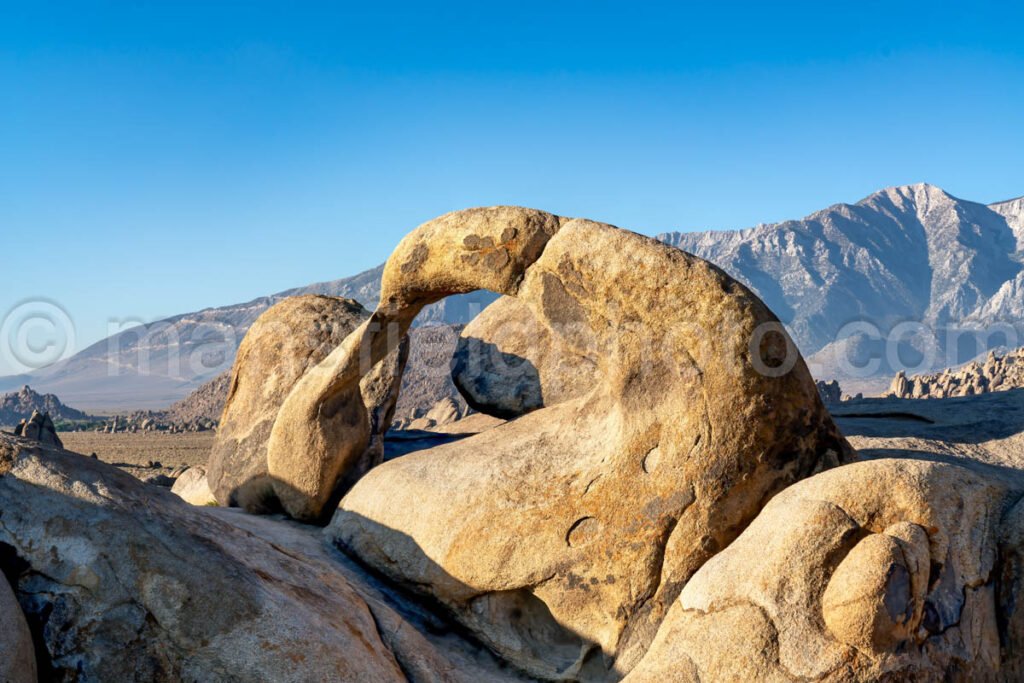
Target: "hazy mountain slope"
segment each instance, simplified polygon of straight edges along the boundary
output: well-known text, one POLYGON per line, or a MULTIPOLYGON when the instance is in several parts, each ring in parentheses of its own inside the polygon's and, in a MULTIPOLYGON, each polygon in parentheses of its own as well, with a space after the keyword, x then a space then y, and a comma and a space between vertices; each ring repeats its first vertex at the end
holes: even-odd
MULTIPOLYGON (((12 390, 25 384, 59 395, 63 400, 95 410, 154 409, 165 408, 231 367, 237 348, 249 327, 268 307, 288 296, 311 293, 350 297, 372 310, 379 299, 381 266, 351 277, 289 290, 241 304, 206 309, 173 317, 120 332, 87 348, 59 364, 34 372, 0 379, 0 392, 12 390)), ((497 296, 488 292, 476 292, 447 299, 425 309, 416 322, 466 323, 497 296)))

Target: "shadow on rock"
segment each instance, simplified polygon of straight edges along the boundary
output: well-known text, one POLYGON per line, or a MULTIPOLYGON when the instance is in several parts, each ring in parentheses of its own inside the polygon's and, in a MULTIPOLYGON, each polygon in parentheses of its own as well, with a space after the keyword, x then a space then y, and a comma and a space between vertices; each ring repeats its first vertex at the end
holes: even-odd
MULTIPOLYGON (((43 680, 262 681, 441 681, 518 680, 482 650, 455 636, 434 636, 403 618, 328 550, 315 528, 225 510, 190 506, 165 489, 145 484, 107 464, 75 454, 0 435, 0 564, 31 627, 43 680)), ((435 631, 446 632, 443 620, 434 619, 435 631)))
POLYGON ((849 401, 832 407, 835 421, 845 435, 888 438, 910 437, 973 444, 1011 437, 1024 431, 1024 388, 967 397, 928 399, 869 398, 849 401))
POLYGON ((482 641, 484 645, 515 661, 527 674, 549 680, 601 682, 619 680, 624 674, 615 668, 613 660, 604 657, 599 646, 558 622, 545 602, 527 587, 513 590, 483 592, 457 579, 428 557, 412 537, 362 516, 352 514, 347 523, 357 524, 379 538, 388 538, 387 543, 404 562, 413 562, 430 574, 435 584, 444 584, 446 593, 465 595, 463 604, 455 606, 438 601, 429 588, 407 584, 405 588, 395 585, 383 571, 361 561, 358 554, 329 528, 325 532, 326 540, 376 579, 397 605, 423 604, 430 612, 443 614, 458 621, 461 613, 477 614, 481 623, 501 624, 501 639, 499 643, 490 638, 495 632, 485 628, 463 629, 464 637, 482 641))

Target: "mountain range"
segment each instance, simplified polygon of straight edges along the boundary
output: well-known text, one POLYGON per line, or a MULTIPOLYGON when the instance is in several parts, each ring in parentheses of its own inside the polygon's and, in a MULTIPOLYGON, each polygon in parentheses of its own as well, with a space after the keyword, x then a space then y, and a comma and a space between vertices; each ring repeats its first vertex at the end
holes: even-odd
POLYGON ((1020 345, 1024 307, 1024 198, 986 205, 959 199, 933 185, 920 184, 883 189, 854 204, 838 204, 799 219, 742 230, 659 234, 661 240, 713 262, 754 289, 786 325, 817 378, 840 378, 847 387, 881 390, 896 370, 908 368, 917 372, 959 364, 994 347, 1020 345))
MULTIPOLYGON (((657 239, 709 260, 752 288, 786 325, 817 378, 840 378, 846 390, 882 391, 899 368, 919 372, 961 363, 993 347, 1019 345, 1024 323, 1024 197, 988 205, 959 199, 933 185, 919 184, 883 189, 854 204, 836 204, 804 218, 739 230, 662 233, 657 239)), ((98 343, 55 366, 24 375, 0 379, 0 392, 27 383, 89 409, 164 408, 229 367, 245 331, 263 311, 286 296, 313 293, 350 297, 372 310, 378 299, 383 265, 351 277, 289 290, 238 305, 207 309, 126 331, 98 343)), ((492 293, 478 292, 445 300, 423 311, 418 323, 466 323, 496 297, 492 293)))
POLYGON ((17 391, 4 395, 0 395, 0 426, 13 427, 23 420, 29 419, 35 411, 48 414, 54 421, 67 420, 82 420, 89 419, 88 415, 82 412, 64 405, 57 396, 50 394, 42 395, 27 386, 23 386, 17 391))
MULTIPOLYGON (((115 334, 52 366, 28 373, 0 378, 0 393, 11 391, 25 384, 56 394, 71 405, 83 406, 95 412, 116 412, 128 410, 157 410, 166 408, 230 368, 241 340, 253 322, 271 306, 287 297, 305 294, 320 294, 355 299, 372 311, 377 305, 382 265, 351 277, 295 288, 240 304, 211 308, 175 316, 146 325, 134 327, 115 334)), ((498 297, 493 293, 481 291, 449 298, 425 308, 416 321, 416 325, 466 322, 498 297)))

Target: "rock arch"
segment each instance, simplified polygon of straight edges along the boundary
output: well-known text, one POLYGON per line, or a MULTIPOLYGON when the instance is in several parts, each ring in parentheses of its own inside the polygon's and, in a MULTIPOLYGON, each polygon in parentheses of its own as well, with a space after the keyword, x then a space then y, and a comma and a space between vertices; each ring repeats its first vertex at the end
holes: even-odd
POLYGON ((333 485, 365 445, 367 434, 357 389, 360 376, 383 356, 423 306, 449 295, 483 288, 518 298, 561 344, 597 367, 590 390, 469 439, 403 457, 372 470, 347 494, 330 527, 332 538, 381 571, 438 599, 490 646, 535 675, 554 678, 594 665, 611 675, 628 669, 645 649, 668 606, 690 575, 748 525, 770 497, 793 482, 846 459, 851 453, 821 403, 811 377, 785 333, 758 334, 767 325, 782 330, 776 318, 749 290, 709 263, 645 237, 604 224, 509 206, 450 213, 420 227, 403 240, 385 266, 381 303, 374 315, 296 385, 280 412, 270 438, 268 460, 279 498, 293 517, 319 518, 333 485), (545 661, 543 649, 528 646, 533 627, 516 604, 538 604, 531 610, 585 644, 576 662, 545 661), (789 373, 770 371, 792 361, 789 373))

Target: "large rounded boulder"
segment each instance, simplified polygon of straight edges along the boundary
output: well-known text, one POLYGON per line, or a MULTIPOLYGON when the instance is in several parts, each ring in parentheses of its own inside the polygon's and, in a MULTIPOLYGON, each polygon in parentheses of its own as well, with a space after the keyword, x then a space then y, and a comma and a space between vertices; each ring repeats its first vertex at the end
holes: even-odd
POLYGON ((821 681, 986 681, 1021 680, 1021 573, 1023 515, 1009 507, 1021 498, 1021 480, 995 469, 921 460, 886 459, 855 463, 825 472, 795 485, 775 497, 735 542, 708 562, 690 579, 665 619, 650 650, 627 679, 630 683, 693 682, 709 680, 821 681))
MULTIPOLYGON (((262 314, 251 327, 242 342, 233 367, 229 393, 207 468, 207 482, 219 505, 241 507, 251 512, 266 512, 278 509, 279 505, 267 466, 267 442, 281 406, 300 378, 319 363, 369 317, 369 313, 356 301, 338 297, 306 295, 285 299, 262 314)), ((356 416, 336 415, 333 420, 345 422, 345 429, 352 429, 351 421, 356 421, 371 436, 360 452, 360 462, 354 464, 348 474, 351 482, 383 458, 383 435, 391 423, 404 357, 399 348, 382 361, 366 369, 361 385, 362 409, 356 416)))
POLYGON ((517 298, 506 296, 493 303, 463 329, 454 352, 452 366, 452 380, 469 405, 480 412, 502 418, 514 418, 546 406, 552 406, 587 393, 597 381, 597 349, 574 348, 563 334, 552 333, 544 321, 535 314, 527 302, 517 298))

